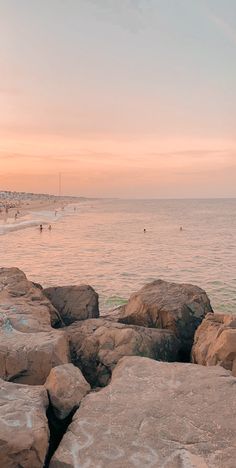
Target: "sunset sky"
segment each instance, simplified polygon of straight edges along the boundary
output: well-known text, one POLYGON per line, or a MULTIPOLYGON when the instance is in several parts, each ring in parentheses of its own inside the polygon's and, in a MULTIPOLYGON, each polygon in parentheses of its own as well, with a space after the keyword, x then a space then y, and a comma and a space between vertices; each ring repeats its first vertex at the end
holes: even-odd
POLYGON ((138 198, 215 197, 236 197, 236 0, 0 0, 0 189, 58 193, 58 173, 62 173, 62 194, 92 196, 138 198))

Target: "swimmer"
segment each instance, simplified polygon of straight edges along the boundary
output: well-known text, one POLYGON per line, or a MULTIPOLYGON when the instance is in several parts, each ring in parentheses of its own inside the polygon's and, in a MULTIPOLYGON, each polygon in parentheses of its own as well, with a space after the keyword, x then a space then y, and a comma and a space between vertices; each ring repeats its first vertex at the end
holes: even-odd
POLYGON ((40 224, 39 229, 41 233, 43 229, 43 228, 42 224, 40 224))
POLYGON ((146 229, 144 228, 143 232, 146 233, 146 229))

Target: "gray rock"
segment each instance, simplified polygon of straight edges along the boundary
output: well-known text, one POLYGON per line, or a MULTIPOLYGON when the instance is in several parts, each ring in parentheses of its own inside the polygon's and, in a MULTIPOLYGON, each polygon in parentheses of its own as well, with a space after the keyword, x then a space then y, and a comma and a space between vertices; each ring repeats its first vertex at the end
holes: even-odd
POLYGON ((115 312, 114 319, 121 323, 132 324, 141 326, 167 329, 172 330, 181 341, 181 352, 183 360, 189 360, 189 357, 193 341, 195 331, 207 313, 212 311, 211 305, 208 296, 204 291, 195 285, 170 283, 162 280, 158 280, 146 285, 136 293, 132 294, 127 304, 115 312))
POLYGON ((82 403, 51 461, 50 468, 74 468, 78 467, 101 468, 141 468, 145 467, 164 468, 235 468, 236 452, 235 442, 236 438, 236 401, 235 397, 236 379, 227 371, 219 367, 208 368, 191 364, 157 362, 150 359, 138 357, 126 357, 121 359, 113 372, 112 380, 109 386, 97 393, 91 393, 83 399, 82 403))
POLYGON ((117 323, 102 319, 92 319, 81 322, 74 323, 65 329, 68 335, 72 362, 81 369, 86 378, 92 386, 103 386, 107 384, 110 378, 113 369, 121 357, 129 355, 133 355, 144 356, 159 360, 170 361, 174 361, 178 358, 179 343, 172 331, 165 330, 149 329, 142 327, 133 326, 117 323))
POLYGON ((52 287, 44 289, 44 293, 46 297, 50 300, 53 305, 59 312, 65 324, 69 325, 76 321, 83 320, 91 318, 96 318, 99 316, 98 299, 98 295, 92 287, 88 285, 80 285, 76 286, 72 286, 52 287))

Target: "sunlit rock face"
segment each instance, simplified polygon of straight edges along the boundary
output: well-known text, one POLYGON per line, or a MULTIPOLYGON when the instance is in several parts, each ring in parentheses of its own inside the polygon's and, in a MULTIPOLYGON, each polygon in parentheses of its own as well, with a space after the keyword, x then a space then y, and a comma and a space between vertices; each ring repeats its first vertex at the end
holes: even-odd
POLYGON ((45 298, 40 289, 32 284, 21 271, 16 268, 0 268, 0 377, 6 380, 34 385, 38 385, 44 383, 52 367, 68 362, 69 355, 67 337, 63 331, 54 330, 50 325, 60 322, 60 316, 50 302, 45 298))
POLYGON ((208 314, 195 333, 194 344, 192 350, 192 362, 206 366, 219 365, 231 371, 236 377, 236 317, 232 315, 216 314, 208 314))
POLYGON ((50 401, 55 415, 58 419, 62 420, 68 417, 74 410, 78 408, 82 399, 92 389, 85 379, 81 371, 71 363, 54 367, 51 371, 45 383, 45 388, 47 389, 50 401))

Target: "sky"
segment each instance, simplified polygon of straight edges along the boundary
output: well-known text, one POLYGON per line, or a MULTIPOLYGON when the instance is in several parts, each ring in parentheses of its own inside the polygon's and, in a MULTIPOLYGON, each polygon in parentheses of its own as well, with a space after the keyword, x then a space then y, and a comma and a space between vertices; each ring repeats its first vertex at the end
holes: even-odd
POLYGON ((79 195, 97 197, 146 198, 181 198, 236 197, 236 0, 0 0, 0 190, 13 190, 58 193, 58 174, 61 173, 63 195, 79 195))

